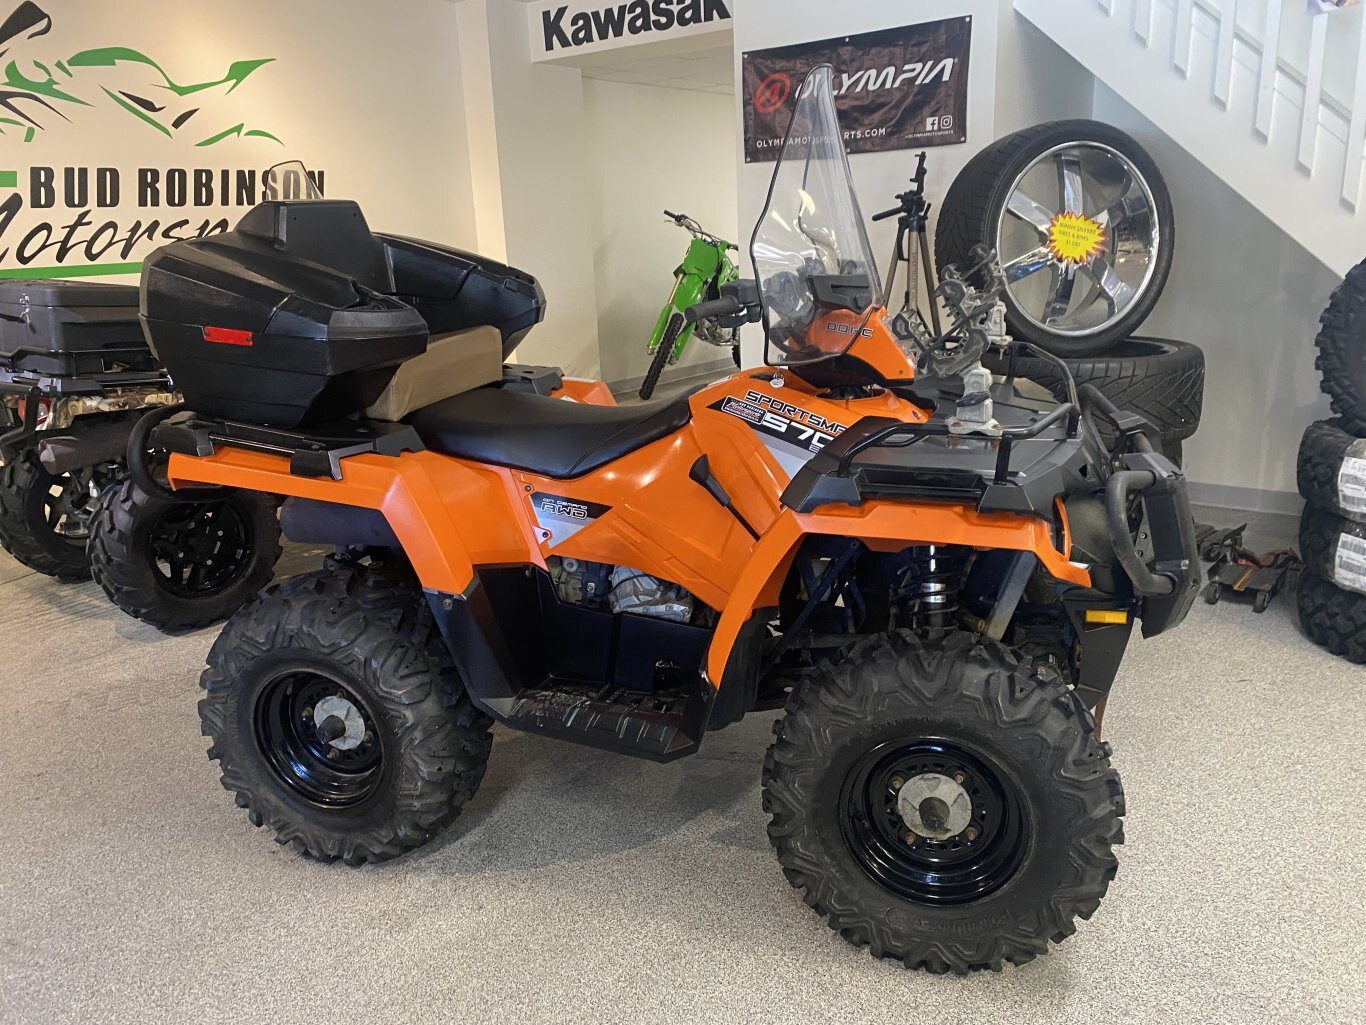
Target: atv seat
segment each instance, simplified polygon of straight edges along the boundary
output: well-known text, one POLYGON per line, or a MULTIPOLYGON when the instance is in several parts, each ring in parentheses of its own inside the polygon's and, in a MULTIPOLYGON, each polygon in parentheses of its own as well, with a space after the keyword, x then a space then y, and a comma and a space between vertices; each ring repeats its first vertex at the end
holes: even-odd
POLYGON ((488 386, 439 401, 405 418, 430 450, 465 459, 518 469, 564 480, 583 475, 681 429, 691 419, 687 397, 628 406, 596 406, 488 386))

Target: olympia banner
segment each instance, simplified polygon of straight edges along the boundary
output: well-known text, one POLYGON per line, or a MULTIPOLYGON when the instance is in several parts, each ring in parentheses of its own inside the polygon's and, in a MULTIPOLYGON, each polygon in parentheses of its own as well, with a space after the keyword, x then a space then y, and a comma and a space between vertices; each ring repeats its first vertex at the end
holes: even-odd
POLYGON ((743 54, 745 149, 747 162, 772 161, 778 157, 801 83, 811 69, 825 62, 833 66, 836 98, 848 152, 859 153, 956 144, 966 142, 967 95, 972 18, 962 17, 759 51, 743 54))

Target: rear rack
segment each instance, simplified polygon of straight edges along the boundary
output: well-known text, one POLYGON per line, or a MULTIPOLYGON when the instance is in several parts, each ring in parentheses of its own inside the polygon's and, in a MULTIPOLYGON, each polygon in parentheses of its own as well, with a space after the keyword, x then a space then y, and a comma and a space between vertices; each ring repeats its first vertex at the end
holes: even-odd
POLYGON ((168 377, 164 371, 115 371, 79 374, 72 376, 57 375, 19 368, 0 359, 0 394, 26 394, 35 391, 44 396, 57 396, 98 394, 110 388, 151 386, 169 388, 168 377))
POLYGON ((155 446, 170 452, 199 457, 212 456, 222 445, 289 457, 291 475, 342 480, 341 460, 364 453, 396 457, 404 452, 421 452, 426 448, 414 428, 404 424, 364 420, 346 421, 308 430, 282 429, 232 421, 197 417, 193 414, 183 421, 162 422, 182 409, 168 406, 169 412, 151 414, 162 419, 155 423, 155 446))

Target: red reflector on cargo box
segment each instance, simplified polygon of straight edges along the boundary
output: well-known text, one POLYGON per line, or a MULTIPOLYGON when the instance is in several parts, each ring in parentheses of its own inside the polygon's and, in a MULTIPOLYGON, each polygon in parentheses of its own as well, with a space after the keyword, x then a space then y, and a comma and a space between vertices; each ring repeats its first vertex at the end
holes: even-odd
POLYGON ((203 337, 206 342, 238 346, 249 347, 253 345, 253 335, 251 331, 238 330, 216 327, 204 326, 203 331, 203 337))

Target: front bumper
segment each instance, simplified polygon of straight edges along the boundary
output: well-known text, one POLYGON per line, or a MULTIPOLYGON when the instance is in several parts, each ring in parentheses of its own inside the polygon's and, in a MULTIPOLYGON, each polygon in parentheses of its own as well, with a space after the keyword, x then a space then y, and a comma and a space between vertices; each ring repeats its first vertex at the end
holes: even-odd
POLYGON ((1186 481, 1180 470, 1164 456, 1154 453, 1133 453, 1124 457, 1124 468, 1111 475, 1106 488, 1106 522, 1116 557, 1142 603, 1140 614, 1145 638, 1158 635, 1180 624, 1190 611, 1200 587, 1199 555, 1186 481), (1133 525, 1136 501, 1142 510, 1136 538, 1133 525))

